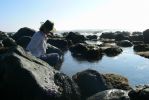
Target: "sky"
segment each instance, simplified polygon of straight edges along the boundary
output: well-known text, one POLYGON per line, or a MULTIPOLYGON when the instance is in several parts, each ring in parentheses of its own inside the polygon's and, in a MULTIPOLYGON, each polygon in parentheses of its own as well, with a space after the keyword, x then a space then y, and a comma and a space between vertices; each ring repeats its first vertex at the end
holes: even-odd
POLYGON ((47 19, 52 21, 55 25, 56 30, 60 31, 61 30, 76 30, 84 29, 82 30, 89 29, 120 29, 136 31, 144 31, 144 30, 149 28, 149 8, 148 3, 149 5, 149 0, 0 0, 0 29, 1 31, 10 32, 15 32, 21 28, 24 27, 28 27, 33 29, 38 30, 42 22, 46 21, 47 19))

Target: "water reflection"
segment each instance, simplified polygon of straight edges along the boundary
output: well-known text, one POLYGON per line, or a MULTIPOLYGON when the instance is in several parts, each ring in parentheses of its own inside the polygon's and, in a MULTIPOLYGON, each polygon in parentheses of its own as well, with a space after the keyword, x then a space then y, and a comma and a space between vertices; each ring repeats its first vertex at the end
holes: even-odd
POLYGON ((84 70, 89 68, 92 69, 96 70, 102 73, 114 73, 122 75, 128 78, 129 81, 132 86, 140 84, 145 84, 149 83, 149 64, 149 59, 147 59, 138 55, 136 55, 133 51, 132 47, 130 48, 122 48, 123 50, 123 52, 117 56, 113 57, 109 57, 104 55, 101 60, 93 62, 89 62, 84 60, 78 60, 74 58, 71 56, 71 52, 68 51, 65 55, 64 58, 64 62, 61 68, 61 71, 65 73, 70 76, 74 75, 76 73, 84 70))

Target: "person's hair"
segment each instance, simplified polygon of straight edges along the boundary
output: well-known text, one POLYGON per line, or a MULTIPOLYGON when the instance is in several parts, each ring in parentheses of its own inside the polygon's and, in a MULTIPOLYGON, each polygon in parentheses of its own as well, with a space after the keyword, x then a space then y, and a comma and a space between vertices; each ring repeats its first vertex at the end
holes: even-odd
POLYGON ((39 30, 42 31, 44 31, 45 28, 49 30, 52 30, 54 26, 54 22, 53 24, 52 22, 48 20, 43 24, 42 24, 39 30))

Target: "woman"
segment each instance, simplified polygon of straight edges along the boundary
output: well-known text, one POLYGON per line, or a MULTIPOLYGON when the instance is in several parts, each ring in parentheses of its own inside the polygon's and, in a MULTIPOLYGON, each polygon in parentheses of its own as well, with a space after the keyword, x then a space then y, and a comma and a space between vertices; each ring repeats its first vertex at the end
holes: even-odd
POLYGON ((26 49, 27 50, 31 52, 32 54, 33 55, 45 61, 50 65, 54 66, 61 62, 62 59, 61 58, 59 54, 57 53, 46 54, 47 44, 47 35, 51 35, 51 36, 53 35, 51 31, 52 31, 54 27, 54 23, 50 22, 52 21, 47 20, 44 24, 42 24, 39 31, 34 34, 26 49))

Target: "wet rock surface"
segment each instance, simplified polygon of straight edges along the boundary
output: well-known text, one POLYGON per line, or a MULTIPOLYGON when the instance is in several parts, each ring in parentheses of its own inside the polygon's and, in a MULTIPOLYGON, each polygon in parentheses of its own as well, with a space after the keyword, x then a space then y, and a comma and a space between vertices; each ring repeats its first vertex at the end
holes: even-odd
POLYGON ((99 46, 101 47, 103 53, 110 57, 119 55, 122 51, 122 49, 114 44, 115 45, 107 44, 103 44, 99 46))
POLYGON ((77 57, 81 57, 88 60, 99 60, 102 56, 102 52, 100 48, 98 46, 81 43, 77 43, 79 44, 76 44, 72 46, 71 46, 69 50, 71 51, 72 55, 77 57))

